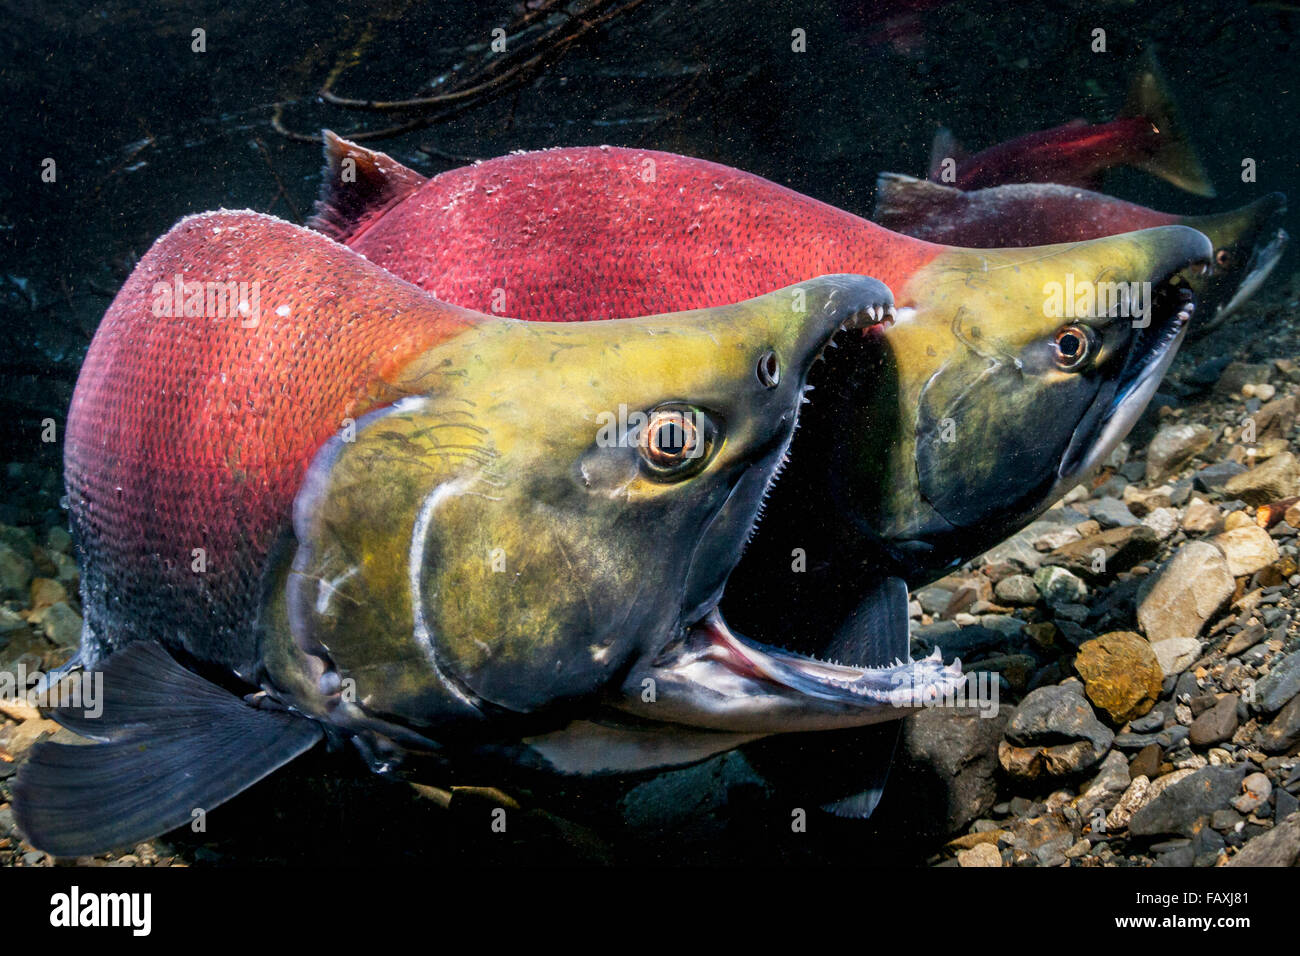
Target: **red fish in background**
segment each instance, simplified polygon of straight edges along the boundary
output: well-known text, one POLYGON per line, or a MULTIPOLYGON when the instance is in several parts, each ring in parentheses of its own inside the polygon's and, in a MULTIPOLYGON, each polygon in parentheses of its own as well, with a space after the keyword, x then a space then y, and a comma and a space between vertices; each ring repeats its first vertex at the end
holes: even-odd
POLYGON ((1126 105, 1114 120, 1096 125, 1077 120, 1049 129, 1026 134, 968 156, 947 129, 941 129, 933 144, 928 179, 967 191, 1013 183, 1054 183, 1095 188, 1106 169, 1127 165, 1142 169, 1186 191, 1209 198, 1215 195, 1214 187, 1186 135, 1168 86, 1152 54, 1147 54, 1131 85, 1126 105))
POLYGON ((1196 216, 1170 214, 1078 187, 1047 183, 1011 184, 967 191, 903 175, 885 172, 878 177, 874 221, 888 229, 919 239, 947 245, 980 248, 1026 247, 1087 240, 1164 225, 1185 224, 1205 234, 1215 246, 1214 262, 1206 274, 1188 278, 1198 298, 1197 320, 1192 326, 1192 333, 1200 336, 1216 328, 1257 290, 1278 262, 1289 238, 1279 224, 1286 211, 1286 196, 1276 191, 1244 206, 1226 212, 1196 216))

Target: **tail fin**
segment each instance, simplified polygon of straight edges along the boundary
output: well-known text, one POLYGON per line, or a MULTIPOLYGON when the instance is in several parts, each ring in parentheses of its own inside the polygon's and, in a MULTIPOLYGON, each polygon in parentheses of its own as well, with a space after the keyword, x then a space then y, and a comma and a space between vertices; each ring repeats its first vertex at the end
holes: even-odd
POLYGON ((1168 85, 1152 51, 1148 50, 1131 84, 1126 105, 1119 115, 1123 117, 1140 117, 1150 121, 1157 132, 1157 150, 1152 156, 1134 165, 1187 191, 1206 197, 1214 197, 1216 192, 1186 133, 1168 85))
POLYGON ((310 748, 324 736, 320 726, 303 716, 284 711, 256 709, 231 692, 186 669, 155 642, 133 644, 110 656, 103 669, 103 710, 98 717, 59 711, 53 716, 70 729, 107 741, 84 746, 45 742, 36 745, 17 774, 13 786, 15 820, 31 845, 56 857, 73 857, 98 853, 153 837, 190 821, 196 809, 205 811, 221 804, 310 748))
POLYGON ((358 237, 386 211, 422 185, 427 179, 383 153, 360 146, 345 139, 328 130, 323 130, 325 165, 322 172, 322 184, 314 215, 308 221, 307 225, 345 245, 358 237))
POLYGON ((877 177, 876 190, 876 204, 872 218, 874 222, 893 231, 906 233, 909 226, 925 220, 948 209, 956 202, 961 202, 965 194, 954 187, 895 173, 882 173, 877 177))

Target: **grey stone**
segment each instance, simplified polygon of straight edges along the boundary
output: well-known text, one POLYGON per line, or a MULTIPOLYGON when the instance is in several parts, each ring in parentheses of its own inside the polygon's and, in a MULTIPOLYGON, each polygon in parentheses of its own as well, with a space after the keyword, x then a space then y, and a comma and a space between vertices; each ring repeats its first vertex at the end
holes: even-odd
POLYGON ((31 561, 23 554, 5 542, 0 542, 0 599, 17 598, 27 598, 27 590, 33 575, 33 566, 31 561))
POLYGON ((996 597, 1003 604, 1020 606, 1036 604, 1039 598, 1039 593, 1034 583, 1034 579, 1027 575, 1019 574, 1005 578, 997 583, 995 590, 996 597))
POLYGON ((1052 745, 1074 740, 1086 740, 1091 744, 1099 759, 1108 752, 1114 740, 1114 734, 1096 717, 1092 708, 1084 697, 1082 683, 1070 682, 1066 684, 1040 688, 1028 694, 1017 708, 1008 725, 1006 733, 1007 739, 1019 746, 1052 745))
POLYGON ((1249 840, 1230 862, 1228 866, 1283 867, 1295 866, 1300 857, 1300 813, 1293 813, 1273 829, 1249 840))
POLYGON ((1232 595, 1235 583, 1222 553, 1211 544, 1201 541, 1193 541, 1182 545, 1169 561, 1139 589, 1138 620, 1148 638, 1154 644, 1173 638, 1196 638, 1209 619, 1232 595))
POLYGON ((1113 497, 1104 497, 1092 503, 1088 514, 1104 528, 1137 526, 1141 523, 1123 502, 1113 497))
POLYGON ((1222 489, 1230 479, 1242 473, 1246 470, 1244 466, 1238 463, 1230 461, 1222 461, 1207 466, 1199 470, 1194 477, 1194 485, 1198 490, 1208 493, 1222 489))
POLYGON ((1217 810, 1226 808, 1240 791, 1241 783, 1248 771, 1247 766, 1207 766, 1174 783, 1162 791, 1149 803, 1136 812, 1129 824, 1130 832, 1139 836, 1151 836, 1180 833, 1189 836, 1195 833, 1197 822, 1217 810))
POLYGON ((1043 598, 1049 606, 1076 602, 1086 597, 1087 588, 1083 581, 1064 567, 1041 567, 1035 574, 1033 580, 1043 598))
POLYGON ((1300 695, 1296 695, 1285 705, 1274 719, 1260 734, 1260 748, 1267 753, 1284 753, 1300 742, 1300 695))
POLYGON ((1236 694, 1227 694, 1198 716, 1189 727, 1189 739, 1194 746, 1207 746, 1230 739, 1237 729, 1238 723, 1237 706, 1239 699, 1236 694))
POLYGON ((1277 712, 1292 698, 1300 692, 1300 651, 1295 651, 1274 664, 1267 675, 1260 679, 1256 686, 1256 697, 1254 708, 1258 713, 1271 714, 1277 712))
POLYGON ((900 818, 897 823, 912 832, 944 836, 963 831, 975 820, 985 815, 997 800, 997 744, 1013 708, 1003 705, 995 718, 984 718, 971 709, 929 708, 907 717, 903 722, 898 750, 899 758, 891 773, 890 788, 897 787, 910 798, 892 805, 900 818))

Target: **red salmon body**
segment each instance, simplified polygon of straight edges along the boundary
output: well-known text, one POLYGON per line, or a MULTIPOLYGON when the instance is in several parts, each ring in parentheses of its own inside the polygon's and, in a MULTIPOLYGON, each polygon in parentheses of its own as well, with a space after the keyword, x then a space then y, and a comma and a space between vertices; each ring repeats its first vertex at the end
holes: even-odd
POLYGON ((759 177, 707 161, 662 152, 609 147, 570 148, 511 155, 444 173, 418 185, 403 177, 395 190, 367 184, 367 193, 385 196, 386 209, 357 208, 339 196, 338 164, 350 158, 388 184, 396 177, 392 161, 333 138, 324 199, 315 225, 377 264, 443 300, 467 307, 530 320, 586 320, 706 307, 745 299, 823 274, 849 272, 875 276, 893 289, 900 305, 906 305, 905 279, 941 252, 942 247, 889 232, 873 223, 759 177))
POLYGON ((1018 183, 1049 183, 1096 188, 1105 170, 1124 165, 1136 167, 1197 195, 1212 197, 1216 192, 1184 130, 1170 90, 1153 55, 1149 50, 1132 80, 1124 108, 1116 118, 1093 126, 1080 120, 1018 136, 972 155, 966 154, 948 130, 940 130, 932 145, 929 174, 930 180, 967 191, 1018 183))
POLYGON ((1018 137, 956 162, 954 179, 949 184, 965 191, 1012 183, 1051 183, 1080 186, 1094 186, 1100 173, 1114 166, 1134 164, 1154 157, 1160 144, 1159 137, 1148 121, 1138 118, 1121 118, 1107 123, 1094 125, 1072 123, 1018 137))
POLYGON ((312 453, 345 422, 383 399, 385 384, 408 360, 473 323, 474 316, 436 302, 308 230, 253 213, 220 212, 184 218, 145 255, 104 316, 81 371, 69 412, 65 448, 65 475, 74 530, 82 552, 94 557, 83 564, 86 626, 97 641, 171 639, 177 632, 176 606, 187 607, 191 616, 180 625, 180 644, 223 648, 227 659, 248 666, 253 635, 249 624, 259 599, 262 574, 312 453))

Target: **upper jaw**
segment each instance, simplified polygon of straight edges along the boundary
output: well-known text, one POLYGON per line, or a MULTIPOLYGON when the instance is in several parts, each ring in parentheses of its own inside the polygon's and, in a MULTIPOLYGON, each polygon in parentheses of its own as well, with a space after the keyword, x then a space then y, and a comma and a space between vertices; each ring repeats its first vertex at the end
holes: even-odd
POLYGON ((715 608, 689 627, 657 655, 636 665, 625 682, 618 708, 655 720, 720 731, 763 734, 844 728, 900 718, 908 711, 951 696, 963 681, 960 660, 945 666, 939 651, 920 661, 897 662, 878 668, 845 665, 800 655, 754 642, 733 633, 715 608), (653 682, 653 701, 646 698, 647 679, 653 682))

